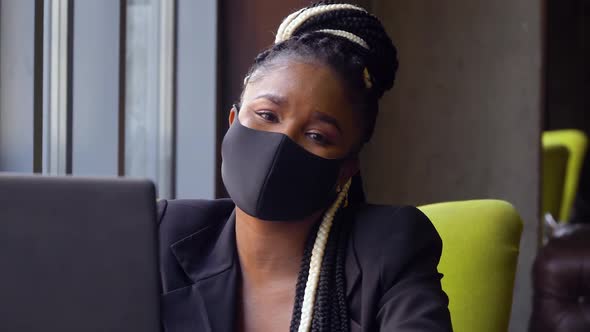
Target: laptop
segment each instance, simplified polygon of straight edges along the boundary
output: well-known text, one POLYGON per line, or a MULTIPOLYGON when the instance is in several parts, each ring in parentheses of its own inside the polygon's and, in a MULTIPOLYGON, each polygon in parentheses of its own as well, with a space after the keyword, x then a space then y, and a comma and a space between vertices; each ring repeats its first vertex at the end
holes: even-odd
POLYGON ((0 330, 15 332, 57 331, 62 332, 135 332, 161 332, 159 312, 160 281, 158 269, 157 230, 154 185, 146 180, 27 176, 0 174, 0 330))

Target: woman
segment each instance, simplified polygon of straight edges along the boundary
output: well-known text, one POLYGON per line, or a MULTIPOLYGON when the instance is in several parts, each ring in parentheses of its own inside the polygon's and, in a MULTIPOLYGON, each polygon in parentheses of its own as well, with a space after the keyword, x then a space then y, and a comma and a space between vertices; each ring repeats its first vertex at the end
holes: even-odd
POLYGON ((275 44, 259 55, 245 80, 240 103, 232 108, 229 116, 230 127, 222 143, 222 177, 230 198, 212 201, 183 200, 159 202, 163 303, 163 323, 169 331, 451 331, 447 297, 442 290, 437 266, 441 252, 441 240, 429 220, 414 207, 375 206, 365 203, 360 181, 358 154, 373 132, 380 97, 392 87, 397 66, 396 50, 377 18, 354 5, 319 3, 293 13, 285 19, 277 31, 275 44))

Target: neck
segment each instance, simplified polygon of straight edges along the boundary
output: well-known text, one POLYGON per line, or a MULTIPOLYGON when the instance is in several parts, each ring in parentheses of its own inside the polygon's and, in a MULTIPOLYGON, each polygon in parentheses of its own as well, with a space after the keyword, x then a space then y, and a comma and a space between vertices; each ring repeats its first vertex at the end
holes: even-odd
POLYGON ((298 275, 306 241, 312 228, 321 216, 323 211, 318 212, 311 216, 298 221, 280 222, 266 221, 250 216, 236 206, 236 244, 242 272, 244 278, 253 283, 264 283, 271 277, 275 279, 292 278, 298 275))

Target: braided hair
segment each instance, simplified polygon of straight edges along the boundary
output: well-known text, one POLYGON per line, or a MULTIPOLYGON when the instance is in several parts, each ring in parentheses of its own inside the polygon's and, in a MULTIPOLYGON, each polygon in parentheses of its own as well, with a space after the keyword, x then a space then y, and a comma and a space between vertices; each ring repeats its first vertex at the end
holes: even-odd
POLYGON ((362 114, 364 132, 362 144, 369 141, 372 135, 378 111, 378 102, 385 92, 392 88, 398 66, 397 50, 378 19, 360 7, 349 4, 322 1, 295 12, 285 18, 278 30, 275 39, 275 44, 258 55, 244 80, 245 85, 255 76, 266 68, 271 66, 279 59, 289 59, 315 62, 327 65, 340 77, 352 105, 362 114))
MULTIPOLYGON (((279 59, 310 61, 329 66, 339 77, 343 83, 353 108, 363 116, 363 135, 359 148, 372 137, 378 110, 378 102, 385 92, 392 88, 398 66, 396 49, 379 20, 362 8, 351 4, 322 1, 301 9, 286 17, 278 29, 274 45, 259 54, 244 81, 245 85, 269 68, 279 59)), ((359 177, 348 181, 339 192, 337 198, 324 215, 319 227, 311 233, 306 245, 296 286, 294 306, 290 328, 291 332, 349 331, 349 313, 346 299, 345 256, 350 225, 345 211, 364 200, 359 177), (347 202, 350 189, 351 201, 347 202)))

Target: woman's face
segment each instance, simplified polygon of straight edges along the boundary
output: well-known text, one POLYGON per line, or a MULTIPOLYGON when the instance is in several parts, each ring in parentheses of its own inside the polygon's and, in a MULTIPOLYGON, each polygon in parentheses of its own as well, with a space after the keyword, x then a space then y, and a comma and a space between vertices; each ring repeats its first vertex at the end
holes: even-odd
MULTIPOLYGON (((254 73, 245 88, 239 113, 239 120, 242 125, 253 129, 280 133, 284 134, 313 154, 330 159, 349 157, 358 148, 362 132, 362 120, 349 102, 343 85, 336 74, 328 66, 294 61, 284 60, 254 73)), ((230 125, 236 116, 234 109, 230 115, 230 125)))

